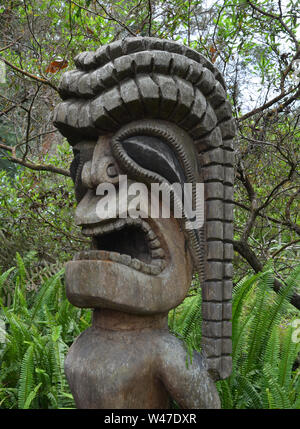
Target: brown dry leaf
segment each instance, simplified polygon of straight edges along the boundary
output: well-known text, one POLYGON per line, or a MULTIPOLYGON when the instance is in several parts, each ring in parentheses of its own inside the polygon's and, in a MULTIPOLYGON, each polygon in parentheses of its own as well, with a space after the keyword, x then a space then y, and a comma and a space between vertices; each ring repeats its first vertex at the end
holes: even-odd
POLYGON ((86 29, 88 33, 94 36, 94 34, 93 30, 92 30, 87 26, 86 25, 86 29))
POLYGON ((211 45, 209 49, 209 51, 211 54, 211 62, 213 63, 215 62, 218 55, 218 52, 216 48, 212 45, 211 45))
POLYGON ((48 66, 45 71, 47 73, 56 73, 56 72, 65 68, 68 66, 68 62, 65 60, 53 60, 48 66))

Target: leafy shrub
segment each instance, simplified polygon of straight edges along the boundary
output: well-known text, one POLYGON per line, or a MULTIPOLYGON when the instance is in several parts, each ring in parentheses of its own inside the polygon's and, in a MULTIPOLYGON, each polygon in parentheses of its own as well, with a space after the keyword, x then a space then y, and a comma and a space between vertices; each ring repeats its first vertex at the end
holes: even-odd
MULTIPOLYGON (((53 263, 70 259, 70 255, 87 246, 87 240, 80 235, 80 229, 74 225, 73 214, 75 207, 75 200, 72 182, 71 178, 47 172, 32 171, 18 167, 13 175, 6 170, 0 170, 0 239, 2 243, 2 250, 0 254, 0 268, 3 272, 13 265, 13 261, 17 252, 24 256, 31 251, 37 252, 39 263, 53 263)), ((66 143, 56 147, 56 155, 45 155, 44 162, 59 165, 67 170, 72 156, 70 147, 66 143)))
MULTIPOLYGON (((292 273, 286 281, 286 286, 276 295, 272 289, 274 275, 270 270, 245 278, 233 289, 233 315, 232 319, 233 333, 233 370, 230 378, 217 382, 223 408, 253 408, 257 409, 288 408, 300 409, 300 368, 295 365, 300 349, 300 343, 293 342, 293 317, 300 320, 300 311, 292 310, 288 300, 300 281, 300 265, 292 273)), ((170 326, 178 336, 184 339, 189 350, 194 349, 199 349, 199 340, 201 336, 200 316, 201 298, 199 293, 192 297, 187 298, 169 318, 170 326)))
POLYGON ((67 383, 64 372, 64 359, 68 349, 76 336, 90 325, 90 311, 78 309, 70 304, 65 297, 63 281, 63 269, 49 277, 45 274, 38 291, 28 288, 26 269, 22 259, 17 255, 18 265, 3 273, 0 277, 0 298, 1 296, 1 289, 7 281, 14 290, 11 306, 5 306, 1 300, 0 319, 5 322, 6 332, 2 331, 2 340, 0 344, 0 360, 1 364, 0 377, 0 408, 65 408, 74 407, 74 402, 67 383))
MULTIPOLYGON (((32 285, 28 271, 21 257, 17 254, 17 267, 12 267, 0 276, 0 319, 5 323, 6 329, 0 323, 0 408, 65 408, 74 407, 74 402, 64 375, 64 358, 75 337, 90 325, 91 317, 90 311, 75 308, 66 300, 63 283, 63 269, 53 275, 51 271, 43 271, 39 278, 38 292, 32 285), (2 292, 7 285, 13 290, 11 305, 3 305, 2 292)), ((299 311, 292 310, 288 300, 300 278, 300 266, 292 272, 280 294, 275 294, 272 289, 273 273, 269 270, 253 276, 248 276, 235 286, 233 296, 233 370, 230 377, 217 383, 223 408, 300 408, 300 368, 295 365, 300 349, 300 343, 293 342, 292 317, 300 319, 299 311)), ((169 328, 187 344, 188 351, 199 350, 201 335, 201 295, 197 282, 192 293, 177 309, 169 313, 169 328)))

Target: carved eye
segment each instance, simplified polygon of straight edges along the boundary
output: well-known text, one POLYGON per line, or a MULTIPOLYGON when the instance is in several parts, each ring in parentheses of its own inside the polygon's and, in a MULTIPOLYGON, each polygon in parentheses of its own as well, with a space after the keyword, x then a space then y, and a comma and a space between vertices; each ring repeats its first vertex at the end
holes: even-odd
POLYGON ((130 137, 122 141, 121 143, 128 156, 134 160, 139 165, 145 169, 157 173, 164 178, 170 183, 181 183, 182 185, 186 181, 183 169, 172 149, 163 141, 156 137, 142 135, 140 136, 136 136, 130 137))
MULTIPOLYGON (((125 157, 130 158, 134 163, 130 166, 135 170, 136 178, 141 174, 145 176, 145 170, 151 173, 149 176, 155 178, 155 173, 160 176, 160 178, 167 180, 169 184, 180 183, 183 189, 185 183, 189 183, 187 179, 188 175, 187 170, 184 169, 182 164, 172 148, 167 142, 157 137, 144 135, 126 137, 124 140, 119 140, 119 144, 121 144, 125 157), (139 167, 141 167, 141 171, 139 172, 139 167)), ((175 191, 177 203, 180 199, 183 204, 183 198, 186 205, 185 208, 186 219, 193 221, 194 219, 194 213, 192 209, 193 204, 192 200, 185 199, 183 193, 177 193, 176 188, 175 191)), ((201 238, 198 230, 193 230, 192 233, 200 246, 201 243, 201 238)))

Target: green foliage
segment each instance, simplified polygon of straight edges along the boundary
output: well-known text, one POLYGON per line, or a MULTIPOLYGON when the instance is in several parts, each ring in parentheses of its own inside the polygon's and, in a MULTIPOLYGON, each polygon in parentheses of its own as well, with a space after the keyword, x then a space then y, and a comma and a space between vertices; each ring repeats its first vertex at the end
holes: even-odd
MULTIPOLYGON (((15 139, 14 138, 14 134, 12 130, 9 126, 2 121, 0 119, 0 142, 10 146, 13 145, 15 139)), ((5 159, 6 155, 7 155, 6 152, 0 150, 0 171, 5 169, 8 174, 8 175, 12 176, 16 173, 17 167, 13 164, 5 159)), ((0 87, 1 89, 1 85, 0 83, 0 87)))
MULTIPOLYGON (((48 172, 31 172, 7 160, 13 147, 18 158, 40 164, 68 169, 72 154, 71 148, 53 133, 52 114, 59 97, 51 85, 57 86, 63 72, 74 69, 74 58, 79 52, 96 49, 114 40, 130 35, 150 35, 168 40, 177 40, 199 51, 213 62, 224 75, 234 115, 238 120, 238 138, 235 143, 236 164, 235 207, 235 241, 243 240, 259 261, 273 258, 277 278, 284 277, 299 260, 298 224, 299 164, 299 86, 295 82, 293 60, 300 48, 295 36, 299 30, 299 1, 277 2, 270 1, 222 0, 212 3, 183 0, 161 0, 145 2, 129 0, 98 2, 87 0, 72 2, 30 0, 26 2, 4 2, 0 7, 0 33, 4 48, 0 55, 21 71, 7 65, 7 82, 1 85, 0 102, 0 237, 2 244, 0 260, 1 317, 8 326, 7 343, 1 344, 0 407, 54 407, 60 402, 67 405, 71 394, 66 390, 61 369, 63 350, 85 324, 77 318, 82 313, 70 306, 60 291, 61 278, 55 275, 71 254, 85 246, 73 224, 74 199, 72 181, 68 178, 48 172), (52 73, 46 71, 51 62, 60 58, 67 62, 67 68, 52 73), (30 368, 33 360, 35 371, 32 375, 30 368), (22 373, 22 383, 17 380, 22 373)), ((290 322, 292 311, 287 302, 293 287, 286 286, 278 297, 271 291, 272 279, 266 272, 254 277, 247 277, 235 287, 233 307, 233 330, 234 370, 230 379, 219 384, 224 408, 253 407, 263 408, 300 407, 299 374, 292 371, 291 366, 298 349, 292 341, 290 322)), ((186 342, 189 351, 199 348, 201 336, 201 298, 199 292, 191 296, 169 316, 171 330, 186 342)), ((235 252, 235 281, 245 276, 253 259, 235 252)), ((297 270, 286 285, 299 283, 297 270)))
MULTIPOLYGON (((90 311, 74 308, 66 299, 62 280, 63 269, 52 275, 42 274, 42 280, 37 291, 27 279, 29 270, 21 257, 17 255, 17 265, 0 275, 0 295, 1 301, 0 319, 5 322, 6 331, 0 343, 0 408, 69 408, 75 406, 64 375, 64 359, 68 349, 77 335, 90 325, 90 311), (4 289, 7 284, 13 289, 13 298, 10 306, 4 305, 2 295, 4 289)), ((233 371, 230 377, 217 383, 221 398, 223 408, 300 408, 300 368, 295 368, 295 362, 300 349, 300 343, 293 342, 293 333, 292 318, 300 318, 299 312, 289 310, 289 298, 296 285, 300 280, 300 265, 286 281, 286 286, 278 295, 271 290, 273 273, 269 270, 254 276, 247 277, 235 286, 233 298, 233 371), (291 316, 286 319, 287 309, 291 316)), ((187 359, 193 349, 199 350, 201 335, 201 295, 197 289, 178 308, 169 313, 169 327, 177 336, 185 341, 188 350, 187 359)))
MULTIPOLYGON (((75 201, 72 182, 70 178, 52 174, 48 172, 35 172, 25 169, 18 168, 13 176, 5 170, 0 171, 0 238, 3 244, 0 259, 0 269, 5 270, 12 266, 16 253, 19 252, 23 258, 30 252, 35 251, 40 269, 42 264, 70 259, 70 255, 76 251, 83 248, 86 242, 79 234, 78 228, 74 227, 73 216, 75 201)), ((69 165, 71 157, 70 149, 66 143, 58 148, 56 155, 45 157, 45 162, 60 163, 61 167, 69 165)))
MULTIPOLYGON (((233 303, 233 369, 232 374, 229 378, 218 383, 224 408, 299 408, 300 383, 299 385, 300 368, 294 370, 293 367, 300 349, 300 344, 292 341, 293 326, 291 320, 284 320, 289 304, 289 299, 292 293, 300 279, 300 266, 298 266, 286 281, 286 285, 278 295, 272 291, 273 274, 270 270, 244 279, 234 288, 233 303)), ((294 311, 294 317, 300 318, 299 312, 294 311)))
MULTIPOLYGON (((0 33, 4 47, 0 55, 13 65, 7 65, 6 84, 1 84, 0 103, 0 144, 2 144, 0 166, 19 176, 19 172, 6 157, 13 155, 9 148, 14 147, 18 160, 29 161, 36 165, 67 166, 60 158, 51 159, 45 154, 58 149, 62 140, 53 131, 53 109, 60 99, 55 90, 63 73, 74 69, 74 58, 79 52, 98 49, 102 45, 127 36, 148 35, 167 40, 176 40, 195 49, 211 60, 224 75, 234 115, 238 120, 238 137, 234 145, 236 157, 235 214, 235 240, 243 239, 263 264, 268 258, 276 258, 277 275, 285 277, 299 259, 299 250, 297 218, 299 211, 297 199, 299 188, 299 86, 295 77, 295 61, 299 52, 299 1, 291 0, 287 2, 232 0, 219 0, 215 2, 184 0, 153 0, 149 1, 129 0, 99 2, 80 0, 72 2, 30 0, 26 2, 7 2, 0 8, 0 33), (53 73, 48 70, 52 61, 63 60, 67 68, 59 68, 53 73)), ((7 249, 5 260, 0 262, 3 269, 8 269, 17 250, 24 256, 23 247, 36 235, 30 234, 23 241, 19 232, 15 250, 12 241, 4 244, 7 249)), ((235 254, 235 282, 248 273, 252 258, 235 254)), ((65 217, 61 219, 57 210, 53 211, 64 227, 67 222, 71 197, 61 198, 61 189, 57 195, 65 217)), ((27 251, 33 248, 43 254, 47 253, 44 233, 36 234, 42 242, 40 246, 27 246, 27 251)), ((28 208, 30 201, 27 195, 22 194, 17 200, 28 208)), ((31 218, 23 213, 22 225, 30 229, 31 218)), ((8 236, 11 230, 9 221, 6 230, 4 218, 1 228, 8 236)), ((51 234, 48 243, 52 253, 52 243, 56 243, 51 234)))
POLYGON ((184 341, 190 353, 194 350, 200 351, 201 333, 201 307, 202 301, 200 292, 195 295, 188 297, 184 301, 180 306, 173 310, 169 314, 169 327, 171 332, 184 341))
MULTIPOLYGON (((293 328, 292 323, 293 318, 300 319, 300 313, 289 305, 289 298, 300 281, 300 265, 287 278, 284 288, 276 295, 272 289, 274 275, 272 271, 268 270, 258 274, 246 277, 235 286, 233 296, 233 315, 232 319, 233 333, 233 370, 230 377, 217 383, 221 398, 223 408, 252 408, 259 409, 282 408, 300 408, 300 368, 295 368, 295 363, 300 352, 300 342, 296 343, 292 341, 293 328)), ((175 310, 169 316, 170 329, 185 341, 189 350, 194 349, 199 350, 199 342, 201 335, 200 317, 201 305, 200 292, 194 296, 188 298, 175 310)))
POLYGON ((64 359, 68 349, 76 336, 90 325, 90 311, 77 309, 68 302, 65 296, 63 281, 63 269, 50 277, 44 274, 38 292, 29 285, 29 291, 25 265, 21 257, 17 255, 18 266, 12 268, 0 276, 0 298, 6 282, 13 290, 13 299, 10 306, 6 306, 1 302, 0 319, 5 322, 6 334, 0 343, 0 408, 73 408, 74 404, 64 373, 64 359))

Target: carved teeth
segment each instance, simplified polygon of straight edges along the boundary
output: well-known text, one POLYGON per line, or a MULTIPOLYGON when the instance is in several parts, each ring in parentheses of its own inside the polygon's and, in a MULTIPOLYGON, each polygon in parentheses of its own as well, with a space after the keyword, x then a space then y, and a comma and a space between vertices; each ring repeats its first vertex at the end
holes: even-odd
POLYGON ((150 273, 153 275, 158 275, 161 271, 160 267, 158 266, 151 266, 150 269, 150 273))
MULTIPOLYGON (((115 252, 106 251, 100 250, 92 250, 88 251, 82 251, 78 253, 74 256, 74 261, 85 260, 101 260, 117 262, 142 272, 146 274, 156 275, 160 274, 166 265, 165 261, 157 258, 150 264, 141 261, 135 258, 132 259, 130 255, 122 254, 115 252)), ((162 250, 161 248, 157 250, 162 250)))
POLYGON ((115 230, 119 230, 123 228, 125 225, 126 224, 124 220, 117 220, 117 221, 113 223, 113 226, 115 230))
POLYGON ((85 226, 82 228, 82 232, 84 235, 91 236, 106 234, 115 230, 119 230, 127 225, 131 226, 132 225, 136 225, 141 227, 147 234, 150 228, 151 229, 149 225, 146 229, 146 222, 142 222, 141 219, 134 219, 129 217, 124 219, 111 220, 106 222, 107 223, 103 222, 97 225, 91 226, 85 226))
POLYGON ((123 254, 119 256, 121 256, 121 257, 119 261, 120 262, 125 265, 129 266, 131 262, 131 258, 132 260, 131 256, 123 254))
POLYGON ((144 232, 148 233, 151 229, 150 225, 146 222, 144 221, 143 220, 141 224, 143 231, 144 229, 144 232))
POLYGON ((135 220, 129 217, 126 219, 127 226, 128 225, 132 225, 137 222, 133 221, 135 220))
POLYGON ((113 229, 113 225, 111 225, 107 224, 109 225, 103 225, 102 227, 102 231, 100 231, 104 234, 109 232, 113 229))
POLYGON ((109 252, 109 257, 111 261, 120 262, 121 262, 120 259, 121 255, 119 253, 115 252, 109 252))
POLYGON ((166 267, 165 254, 164 250, 161 247, 160 241, 148 223, 140 218, 137 219, 129 218, 123 219, 117 219, 90 226, 84 226, 82 231, 85 236, 99 236, 107 234, 114 231, 118 231, 128 225, 138 225, 145 233, 151 253, 152 260, 150 264, 141 261, 126 254, 121 254, 117 252, 113 251, 97 250, 83 251, 74 256, 74 260, 106 260, 120 263, 141 272, 146 274, 157 275, 166 267))
POLYGON ((131 267, 137 270, 140 270, 141 266, 141 261, 137 259, 132 259, 131 262, 131 267))
POLYGON ((156 239, 156 235, 151 229, 147 234, 147 238, 150 240, 152 240, 156 239))
POLYGON ((164 250, 161 248, 157 248, 159 249, 152 250, 151 255, 153 259, 160 258, 164 258, 165 256, 164 250))
POLYGON ((155 240, 150 241, 148 244, 151 250, 152 249, 160 248, 160 243, 158 239, 153 239, 155 240))
POLYGON ((109 257, 109 253, 111 252, 95 250, 90 250, 88 251, 82 251, 76 254, 75 255, 73 259, 74 260, 97 260, 102 259, 102 260, 110 258, 109 257))
POLYGON ((150 274, 151 272, 151 266, 147 264, 143 264, 142 269, 142 271, 146 274, 150 274))

